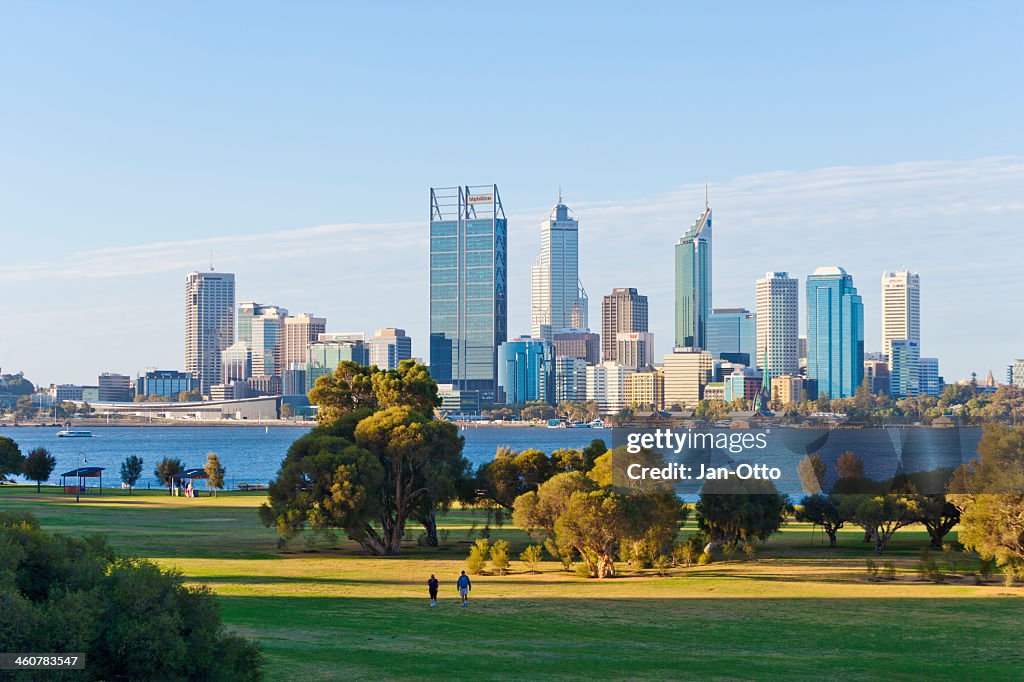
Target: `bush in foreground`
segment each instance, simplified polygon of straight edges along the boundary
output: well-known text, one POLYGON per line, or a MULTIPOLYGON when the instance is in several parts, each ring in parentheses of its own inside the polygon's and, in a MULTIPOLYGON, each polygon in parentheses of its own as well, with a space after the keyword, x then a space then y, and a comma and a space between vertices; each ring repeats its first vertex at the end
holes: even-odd
MULTIPOLYGON (((221 623, 216 599, 207 587, 186 587, 179 573, 164 570, 150 561, 118 557, 100 536, 81 539, 44 533, 31 515, 0 514, 0 652, 83 652, 86 660, 85 678, 111 680, 261 680, 263 659, 255 643, 227 632, 221 623)), ((82 679, 82 671, 66 671, 66 679, 82 679)), ((60 672, 50 671, 47 679, 62 679, 60 672)))

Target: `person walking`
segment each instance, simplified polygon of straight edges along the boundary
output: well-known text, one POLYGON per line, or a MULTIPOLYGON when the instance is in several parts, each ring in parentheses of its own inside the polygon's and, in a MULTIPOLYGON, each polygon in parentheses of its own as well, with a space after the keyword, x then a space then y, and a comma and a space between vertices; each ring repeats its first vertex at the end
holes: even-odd
POLYGON ((469 577, 463 569, 457 581, 457 588, 462 601, 462 607, 464 608, 468 607, 468 595, 471 588, 471 582, 469 577))
POLYGON ((439 583, 439 582, 435 575, 432 574, 427 582, 430 600, 430 607, 436 607, 439 583))

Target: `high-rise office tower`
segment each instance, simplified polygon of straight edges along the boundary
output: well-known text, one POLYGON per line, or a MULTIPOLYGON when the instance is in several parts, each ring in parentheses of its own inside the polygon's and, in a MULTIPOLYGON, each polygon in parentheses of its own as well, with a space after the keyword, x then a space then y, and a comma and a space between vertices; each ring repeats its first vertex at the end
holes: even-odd
POLYGON ((238 303, 237 318, 237 331, 236 340, 245 342, 252 348, 252 319, 262 313, 264 309, 274 307, 273 306, 251 301, 238 303))
POLYGON ((586 369, 588 365, 587 361, 581 358, 567 355, 555 355, 555 394, 556 404, 566 401, 581 402, 586 400, 586 369))
POLYGON ((938 398, 941 394, 944 386, 943 378, 939 375, 939 363, 937 358, 920 358, 920 367, 919 372, 920 390, 920 394, 938 398))
POLYGON ((412 358, 412 340, 406 333, 404 329, 392 328, 383 328, 375 331, 374 336, 367 340, 370 364, 376 366, 382 370, 393 370, 398 368, 399 363, 412 358))
POLYGON ((614 288, 611 294, 604 296, 602 303, 602 325, 601 344, 603 361, 617 361, 617 333, 622 332, 648 332, 648 297, 639 294, 635 288, 614 288))
POLYGON ((706 199, 704 212, 675 245, 675 347, 706 348, 707 323, 711 312, 712 254, 712 213, 706 199))
POLYGON ((913 397, 920 395, 920 353, 918 341, 904 339, 893 339, 889 341, 890 354, 889 358, 890 376, 890 386, 889 395, 894 399, 913 397))
POLYGON ((587 327, 588 301, 579 279, 579 224, 577 219, 573 218, 559 196, 558 201, 541 225, 541 249, 532 268, 531 325, 533 337, 552 340, 552 335, 571 329, 583 329, 587 327))
POLYGON ((619 332, 616 336, 616 361, 620 364, 638 369, 653 366, 655 361, 654 348, 654 334, 650 332, 619 332))
POLYGON ((501 401, 510 404, 521 404, 532 401, 541 401, 551 404, 555 401, 555 377, 554 352, 550 341, 541 338, 519 337, 503 343, 499 348, 498 381, 501 401))
POLYGON ((710 353, 690 348, 679 348, 665 356, 662 370, 664 374, 664 403, 667 410, 677 405, 681 407, 694 406, 702 399, 704 386, 709 383, 714 363, 710 353))
POLYGON ((904 270, 895 272, 884 272, 882 278, 882 352, 891 359, 890 345, 893 340, 904 339, 920 343, 920 280, 918 274, 904 270))
POLYGON ((482 404, 492 404, 497 398, 497 349, 507 338, 507 221, 496 185, 430 189, 430 373, 439 384, 450 384, 454 390, 479 390, 482 404))
POLYGON ((284 318, 283 337, 283 348, 279 370, 282 371, 294 363, 307 363, 309 345, 317 340, 319 335, 326 332, 326 319, 314 316, 308 313, 301 313, 284 318))
POLYGON ((209 387, 220 382, 222 373, 220 353, 235 341, 235 274, 214 272, 212 268, 207 272, 191 272, 186 276, 185 327, 185 370, 197 380, 199 388, 204 394, 209 394, 209 387))
POLYGON ((97 384, 98 390, 98 400, 103 403, 112 402, 129 402, 131 398, 132 381, 130 376, 113 373, 104 372, 99 375, 97 384))
POLYGON ((234 381, 245 381, 253 375, 252 366, 252 354, 249 345, 243 341, 237 341, 222 352, 222 378, 221 383, 227 385, 234 381))
POLYGON ((635 372, 634 368, 621 365, 615 362, 608 361, 595 365, 586 367, 586 399, 597 403, 601 414, 610 414, 615 413, 628 406, 625 385, 626 377, 635 372))
POLYGON ((832 398, 851 398, 863 379, 864 335, 863 304, 850 275, 840 267, 819 267, 807 278, 806 287, 807 317, 807 377, 815 382, 818 395, 827 395, 832 398))
POLYGON ((599 334, 587 331, 578 330, 553 334, 553 342, 556 356, 565 356, 583 359, 588 365, 594 365, 600 362, 600 355, 601 351, 599 334))
POLYGON ((284 323, 288 315, 288 310, 277 306, 264 306, 258 315, 251 319, 251 344, 253 376, 272 376, 279 375, 281 370, 287 365, 283 363, 284 349, 284 323))
POLYGON ((369 365, 369 354, 361 334, 330 334, 326 333, 320 335, 317 341, 310 344, 308 348, 308 357, 305 368, 306 377, 306 392, 312 389, 319 377, 334 372, 340 362, 347 361, 362 365, 369 365))
POLYGON ((720 308, 713 310, 708 320, 706 341, 708 350, 715 360, 724 360, 753 367, 755 363, 756 332, 755 315, 745 308, 720 308))
POLYGON ((752 364, 768 374, 772 378, 784 375, 796 375, 799 369, 800 345, 798 334, 798 281, 784 272, 767 272, 764 278, 756 280, 756 359, 752 364))

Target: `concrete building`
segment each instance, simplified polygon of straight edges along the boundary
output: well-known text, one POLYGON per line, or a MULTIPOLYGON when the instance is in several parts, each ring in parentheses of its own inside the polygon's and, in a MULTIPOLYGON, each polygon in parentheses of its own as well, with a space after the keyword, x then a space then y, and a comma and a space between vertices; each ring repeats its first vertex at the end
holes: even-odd
POLYGON ((743 368, 725 377, 723 381, 725 392, 725 401, 730 402, 737 400, 753 401, 760 390, 762 383, 761 371, 751 368, 743 368))
POLYGON ((518 337, 504 343, 498 349, 498 371, 499 401, 508 404, 522 404, 533 401, 541 401, 551 404, 555 402, 555 358, 552 344, 544 338, 518 337))
POLYGON ((725 387, 724 382, 710 382, 704 386, 703 400, 708 401, 725 401, 725 387))
POLYGON ((307 392, 307 383, 306 379, 307 369, 307 362, 300 363, 291 363, 282 373, 282 389, 283 395, 289 396, 298 395, 305 395, 307 392))
POLYGON ((707 348, 707 326, 712 307, 712 212, 706 200, 704 212, 679 240, 675 247, 675 347, 707 348))
POLYGON ((611 294, 604 296, 602 303, 602 330, 601 334, 602 360, 606 362, 617 362, 617 333, 648 332, 648 298, 639 294, 635 288, 614 288, 611 294))
POLYGON ((1018 388, 1024 389, 1024 359, 1015 359, 1010 366, 1010 372, 1009 383, 1018 388))
POLYGON ((745 308, 717 308, 712 310, 707 323, 707 350, 711 353, 713 358, 739 363, 751 367, 755 366, 756 336, 755 315, 745 308))
POLYGON ((650 332, 619 332, 616 336, 616 357, 618 363, 638 369, 653 366, 655 362, 654 341, 654 334, 650 332))
POLYGON ((496 185, 430 188, 430 290, 430 373, 437 383, 451 384, 455 390, 479 390, 482 405, 492 405, 498 398, 498 347, 507 340, 507 221, 496 185))
POLYGON ((557 204, 553 207, 546 219, 541 222, 541 248, 531 271, 531 328, 533 337, 553 341, 553 335, 571 329, 586 329, 588 325, 588 299, 579 279, 579 224, 559 197, 557 204))
POLYGON ((882 351, 891 361, 892 355, 890 348, 892 341, 902 339, 913 341, 920 347, 920 279, 917 273, 905 270, 883 273, 881 282, 882 351))
POLYGON ((627 375, 625 381, 626 404, 632 408, 660 410, 664 408, 664 376, 661 370, 652 368, 627 375))
POLYGON ((401 362, 412 358, 412 340, 406 333, 404 329, 394 328, 382 328, 375 331, 373 336, 367 340, 370 364, 384 370, 395 370, 401 362))
POLYGON ((105 373, 98 375, 97 394, 97 400, 100 402, 132 402, 132 381, 131 376, 114 373, 105 373))
POLYGON ((890 388, 890 373, 888 360, 884 359, 865 359, 864 364, 864 378, 871 393, 878 395, 888 395, 890 388))
POLYGON ((894 399, 913 397, 920 395, 920 353, 918 341, 903 339, 889 339, 889 345, 890 389, 889 394, 894 399))
POLYGON ((808 355, 807 360, 807 376, 816 382, 818 394, 836 398, 851 398, 863 379, 864 331, 863 303, 854 286, 852 277, 841 267, 819 267, 806 281, 808 355))
POLYGON ((693 407, 702 399, 704 386, 710 381, 714 360, 709 352, 692 349, 677 348, 674 352, 664 356, 663 372, 664 376, 664 403, 667 410, 677 405, 684 408, 693 407))
POLYGON ((212 267, 210 272, 191 272, 186 276, 185 296, 185 370, 197 380, 199 389, 204 395, 209 393, 209 387, 222 381, 221 352, 235 342, 235 274, 213 272, 212 267))
POLYGON ((597 403, 602 414, 611 414, 616 413, 628 406, 625 386, 626 378, 637 370, 610 361, 606 361, 596 365, 586 367, 586 399, 597 403))
POLYGON ((305 363, 308 358, 308 346, 319 338, 319 335, 326 332, 326 318, 317 317, 309 313, 301 313, 286 317, 283 321, 283 346, 277 367, 278 374, 294 363, 305 363))
POLYGON ((277 375, 254 375, 245 382, 249 396, 277 396, 283 394, 283 387, 281 377, 277 375))
POLYGON ((601 360, 600 356, 601 352, 600 337, 597 333, 584 330, 572 330, 553 334, 553 343, 556 356, 565 356, 583 359, 587 364, 592 365, 598 364, 601 360))
POLYGON ((756 281, 756 361, 751 364, 766 372, 770 378, 788 374, 797 374, 800 366, 799 359, 806 356, 806 339, 798 338, 798 281, 786 272, 767 272, 765 277, 756 281))
POLYGON ((252 355, 252 374, 267 376, 278 375, 284 366, 284 340, 285 332, 284 328, 285 320, 288 316, 288 310, 278 306, 265 306, 260 314, 252 318, 252 342, 250 347, 252 355))
POLYGON ((798 376, 788 375, 782 375, 771 380, 772 401, 785 405, 793 403, 798 403, 803 402, 805 398, 804 383, 802 378, 798 376))
POLYGON ((82 402, 84 399, 84 391, 86 387, 81 385, 65 384, 51 384, 48 391, 51 400, 51 404, 59 404, 66 401, 71 402, 82 402))
POLYGON ((279 415, 280 397, 275 396, 229 400, 212 400, 189 402, 96 403, 92 405, 98 416, 123 414, 139 417, 151 417, 192 421, 247 420, 255 421, 277 419, 279 415))
POLYGON ((584 359, 565 355, 555 355, 555 404, 567 401, 572 402, 582 402, 586 400, 586 371, 588 364, 584 359))

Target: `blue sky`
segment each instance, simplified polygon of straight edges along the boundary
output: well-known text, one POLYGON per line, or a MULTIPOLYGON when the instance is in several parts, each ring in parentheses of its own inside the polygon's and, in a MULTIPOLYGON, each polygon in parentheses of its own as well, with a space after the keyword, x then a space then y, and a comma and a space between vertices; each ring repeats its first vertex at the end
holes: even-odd
POLYGON ((877 300, 881 271, 907 266, 922 273, 924 353, 939 356, 948 379, 995 370, 1024 355, 1020 229, 1024 215, 1024 54, 1020 3, 700 3, 517 3, 506 8, 467 4, 21 2, 0 4, 0 257, 6 315, 0 323, 0 367, 43 381, 93 382, 97 372, 182 366, 184 272, 206 266, 211 250, 219 269, 237 272, 239 298, 254 298, 327 316, 333 331, 403 325, 414 335, 414 353, 426 355, 425 225, 428 186, 497 182, 510 215, 510 333, 528 330, 528 269, 538 246, 539 223, 559 185, 581 220, 583 275, 596 314, 599 297, 615 286, 636 286, 649 295, 659 350, 667 352, 671 334, 671 246, 701 209, 704 177, 710 178, 716 215, 715 306, 753 305, 753 279, 768 270, 787 270, 802 279, 818 265, 839 264, 849 269, 866 300, 868 349, 878 348, 877 300))

